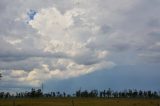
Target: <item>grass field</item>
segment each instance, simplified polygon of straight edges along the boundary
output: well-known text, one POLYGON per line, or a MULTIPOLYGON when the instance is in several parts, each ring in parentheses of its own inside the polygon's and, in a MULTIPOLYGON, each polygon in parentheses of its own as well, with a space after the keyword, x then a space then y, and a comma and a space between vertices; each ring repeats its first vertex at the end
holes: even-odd
POLYGON ((33 98, 35 99, 5 99, 0 99, 0 106, 160 106, 160 99, 109 99, 93 98, 49 98, 37 99, 33 98))

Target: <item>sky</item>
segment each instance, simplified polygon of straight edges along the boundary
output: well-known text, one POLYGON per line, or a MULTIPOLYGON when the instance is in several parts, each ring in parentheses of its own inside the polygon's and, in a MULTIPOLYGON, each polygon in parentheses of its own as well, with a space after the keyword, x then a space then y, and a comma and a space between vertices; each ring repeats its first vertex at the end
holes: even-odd
POLYGON ((9 90, 16 91, 33 88, 40 88, 43 82, 45 91, 59 90, 68 92, 79 89, 107 89, 109 88, 117 90, 127 89, 132 88, 130 89, 160 90, 160 16, 159 12, 160 8, 160 0, 80 0, 0 0, 0 71, 3 76, 0 81, 0 90, 3 91, 9 90))

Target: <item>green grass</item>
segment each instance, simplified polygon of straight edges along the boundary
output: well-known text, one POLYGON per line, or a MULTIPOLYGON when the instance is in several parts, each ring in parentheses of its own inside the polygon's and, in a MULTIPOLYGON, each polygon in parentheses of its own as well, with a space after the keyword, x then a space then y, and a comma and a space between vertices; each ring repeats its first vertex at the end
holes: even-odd
POLYGON ((4 99, 0 99, 0 106, 69 106, 73 106, 72 103, 72 99, 74 102, 74 106, 156 106, 160 106, 160 99, 109 99, 93 98, 40 98, 38 99, 34 98, 32 99, 4 99), (15 101, 15 105, 14 105, 14 101, 15 101))

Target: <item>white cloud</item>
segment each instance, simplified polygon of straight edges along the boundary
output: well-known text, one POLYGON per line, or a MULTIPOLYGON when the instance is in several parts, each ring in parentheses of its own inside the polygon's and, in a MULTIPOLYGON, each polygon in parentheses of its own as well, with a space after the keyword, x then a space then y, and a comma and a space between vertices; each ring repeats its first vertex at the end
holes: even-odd
MULTIPOLYGON (((92 36, 92 34, 96 33, 100 28, 93 22, 89 22, 85 19, 86 13, 85 15, 85 10, 76 8, 69 10, 62 14, 56 7, 50 7, 52 8, 47 8, 39 10, 37 14, 35 15, 34 20, 29 20, 29 24, 35 31, 20 39, 13 37, 4 38, 6 42, 14 47, 19 50, 16 54, 16 56, 12 54, 11 58, 6 58, 9 59, 5 62, 1 62, 2 64, 3 70, 8 69, 6 72, 11 72, 10 74, 6 75, 4 70, 3 74, 7 76, 6 81, 11 81, 18 82, 18 85, 22 85, 39 86, 43 81, 53 79, 66 79, 83 75, 96 71, 109 68, 114 66, 115 64, 107 60, 108 54, 109 54, 107 50, 99 50, 98 48, 94 49, 89 48, 86 46, 87 42, 92 36), (79 33, 90 34, 83 38, 79 33), (18 60, 18 57, 20 60, 19 62, 15 62, 14 60, 18 60), (77 23, 77 19, 81 21, 80 23, 77 23), (10 61, 9 65, 5 65, 9 62, 10 61), (94 30, 90 30, 91 27, 94 30), (10 62, 12 58, 13 62, 10 62), (25 66, 26 63, 29 66, 25 66)), ((20 22, 21 18, 17 20, 16 21, 20 22)))
POLYGON ((39 85, 42 81, 50 79, 61 79, 81 76, 92 72, 108 68, 114 66, 114 64, 139 64, 143 62, 136 58, 141 58, 150 62, 159 62, 159 42, 160 38, 159 23, 159 14, 158 16, 160 2, 156 0, 151 1, 147 0, 133 0, 135 1, 127 0, 120 1, 114 0, 107 0, 103 1, 95 0, 81 0, 77 1, 71 0, 59 0, 61 1, 53 0, 13 0, 11 3, 10 0, 0 0, 0 22, 1 26, 0 31, 0 69, 6 77, 4 84, 8 81, 9 83, 13 81, 14 83, 19 82, 19 85, 39 85), (27 12, 31 9, 38 11, 33 20, 29 21, 29 24, 26 23, 27 12))
POLYGON ((113 67, 115 65, 111 62, 109 62, 103 61, 97 64, 91 65, 81 65, 74 62, 70 60, 63 59, 59 59, 58 61, 53 64, 53 68, 51 69, 48 68, 50 67, 46 64, 42 64, 41 68, 36 68, 28 72, 27 72, 24 70, 3 70, 2 73, 5 77, 5 79, 2 79, 2 85, 5 85, 4 81, 5 82, 13 82, 16 84, 14 85, 21 86, 26 85, 30 86, 39 87, 45 80, 58 79, 66 79, 76 77, 87 74, 92 73, 92 72, 104 69, 113 67))

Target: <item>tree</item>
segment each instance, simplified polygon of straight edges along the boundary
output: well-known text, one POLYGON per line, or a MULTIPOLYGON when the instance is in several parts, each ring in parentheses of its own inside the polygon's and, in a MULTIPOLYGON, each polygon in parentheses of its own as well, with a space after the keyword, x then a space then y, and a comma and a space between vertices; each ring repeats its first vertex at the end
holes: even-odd
POLYGON ((98 95, 98 90, 92 90, 90 93, 90 97, 97 97, 98 95))
POLYGON ((64 91, 63 93, 63 97, 66 97, 66 93, 64 91))
POLYGON ((35 89, 32 88, 31 91, 31 97, 35 97, 36 92, 35 89))
POLYGON ((133 92, 130 88, 127 93, 127 97, 133 97, 133 92))
POLYGON ((154 98, 158 98, 158 93, 155 91, 154 90, 153 96, 154 98))
POLYGON ((81 90, 77 90, 79 91, 76 91, 76 97, 81 97, 81 90))
POLYGON ((113 94, 114 98, 118 98, 119 96, 117 91, 115 92, 113 92, 113 94))
POLYGON ((138 91, 135 89, 133 92, 133 96, 135 99, 138 95, 138 91))
POLYGON ((152 96, 152 92, 150 90, 146 93, 148 93, 148 97, 151 98, 152 96))
POLYGON ((109 88, 106 93, 107 97, 110 98, 112 93, 111 89, 109 88))
POLYGON ((0 80, 2 76, 2 75, 0 72, 0 80))
POLYGON ((41 90, 42 89, 38 89, 36 92, 36 97, 41 97, 43 94, 41 90))
POLYGON ((104 97, 103 96, 103 92, 100 92, 100 98, 104 97))

